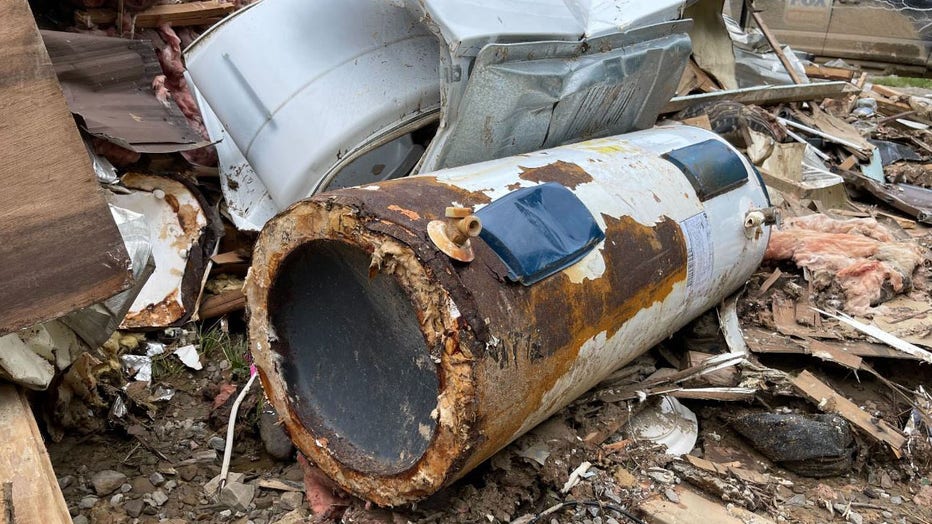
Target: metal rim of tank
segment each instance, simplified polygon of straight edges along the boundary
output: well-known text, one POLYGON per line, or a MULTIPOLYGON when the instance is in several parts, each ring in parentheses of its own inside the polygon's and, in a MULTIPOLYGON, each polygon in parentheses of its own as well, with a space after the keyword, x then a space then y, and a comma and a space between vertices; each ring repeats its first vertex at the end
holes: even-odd
MULTIPOLYGON (((467 446, 474 406, 453 401, 473 396, 472 358, 460 349, 457 313, 447 293, 429 278, 428 271, 417 258, 413 250, 392 237, 361 227, 356 211, 329 203, 306 201, 292 206, 292 212, 280 215, 268 223, 257 242, 246 286, 249 314, 250 347, 266 393, 298 448, 326 473, 349 490, 365 494, 373 502, 389 505, 399 504, 437 490, 448 478, 448 472, 467 446), (335 249, 329 256, 332 263, 335 253, 351 255, 359 267, 361 254, 368 261, 377 256, 383 262, 380 270, 391 284, 389 288, 402 290, 417 323, 421 344, 415 354, 428 355, 435 368, 433 398, 428 410, 423 402, 418 412, 429 415, 431 421, 430 434, 421 447, 406 447, 409 452, 403 459, 393 460, 388 453, 406 448, 404 438, 395 438, 394 448, 364 449, 366 438, 352 432, 340 434, 321 420, 297 388, 288 386, 294 382, 284 331, 268 313, 271 306, 287 296, 276 289, 283 272, 293 271, 292 262, 301 260, 302 252, 335 249), (340 230, 330 229, 335 211, 340 214, 340 230)), ((412 372, 418 365, 410 364, 407 369, 412 372)), ((357 403, 368 397, 362 395, 356 398, 357 403)), ((421 389, 422 398, 430 387, 421 389)), ((415 429, 423 436, 423 427, 415 429)))

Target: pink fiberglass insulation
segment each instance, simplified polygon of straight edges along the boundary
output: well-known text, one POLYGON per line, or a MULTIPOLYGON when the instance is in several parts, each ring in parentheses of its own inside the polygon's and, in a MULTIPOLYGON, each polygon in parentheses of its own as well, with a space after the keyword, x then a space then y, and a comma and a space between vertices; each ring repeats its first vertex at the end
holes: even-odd
POLYGON ((817 214, 786 219, 780 228, 772 231, 765 259, 773 261, 792 260, 797 266, 809 269, 811 281, 819 288, 826 288, 836 284, 843 291, 845 298, 844 310, 851 314, 864 314, 872 307, 912 288, 914 274, 921 265, 925 255, 924 250, 914 242, 896 240, 886 228, 873 219, 836 220, 826 215, 817 214))
MULTIPOLYGON (((195 99, 188 86, 184 76, 185 68, 182 59, 181 49, 183 40, 173 29, 169 24, 163 24, 156 29, 165 45, 157 50, 157 55, 164 74, 158 76, 154 79, 152 87, 160 101, 167 104, 169 97, 176 104, 186 118, 191 128, 198 132, 206 140, 210 139, 195 99)), ((213 145, 181 153, 189 162, 207 166, 215 166, 217 162, 217 154, 213 145)))

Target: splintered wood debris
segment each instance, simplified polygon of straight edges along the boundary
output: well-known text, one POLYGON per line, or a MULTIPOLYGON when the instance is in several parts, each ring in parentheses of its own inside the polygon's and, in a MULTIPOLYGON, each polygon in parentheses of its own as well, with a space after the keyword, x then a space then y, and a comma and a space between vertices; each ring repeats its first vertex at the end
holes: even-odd
POLYGON ((808 371, 804 371, 791 379, 792 384, 809 399, 816 403, 820 410, 829 413, 835 413, 840 415, 876 440, 884 442, 889 445, 892 452, 899 458, 902 454, 906 439, 898 430, 889 425, 886 421, 876 418, 863 410, 846 398, 840 395, 814 375, 808 371))

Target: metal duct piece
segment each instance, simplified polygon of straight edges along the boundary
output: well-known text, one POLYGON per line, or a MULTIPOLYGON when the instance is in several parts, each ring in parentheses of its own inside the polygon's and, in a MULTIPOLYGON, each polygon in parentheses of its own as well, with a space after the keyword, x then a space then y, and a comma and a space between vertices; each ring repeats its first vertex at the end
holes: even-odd
MULTIPOLYGON (((765 189, 750 163, 713 133, 684 126, 660 128, 319 195, 296 204, 270 221, 259 237, 247 283, 251 347, 265 389, 299 449, 345 489, 381 505, 395 505, 421 499, 452 482, 742 285, 761 261, 769 236, 769 226, 747 216, 769 206, 765 189), (470 208, 487 221, 487 205, 518 190, 550 183, 566 187, 606 236, 568 267, 540 263, 555 271, 530 286, 508 280, 509 268, 483 238, 472 238, 473 262, 458 262, 443 254, 428 237, 428 223, 443 219, 446 206, 470 208)), ((499 252, 528 253, 527 238, 541 232, 563 234, 557 224, 549 224, 546 195, 527 224, 522 246, 496 246, 499 252)), ((561 243, 554 237, 540 240, 551 249, 561 243)), ((511 235, 497 234, 498 241, 507 244, 511 235)))

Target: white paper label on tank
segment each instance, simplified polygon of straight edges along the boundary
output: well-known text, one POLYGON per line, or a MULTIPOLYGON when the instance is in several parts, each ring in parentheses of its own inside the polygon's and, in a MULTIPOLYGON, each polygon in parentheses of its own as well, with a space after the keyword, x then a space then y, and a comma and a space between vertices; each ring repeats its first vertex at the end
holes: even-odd
POLYGON ((710 291, 713 272, 713 249, 711 236, 712 232, 708 217, 705 212, 701 212, 682 221, 681 226, 685 236, 687 247, 687 291, 690 296, 697 297, 704 297, 710 291))

